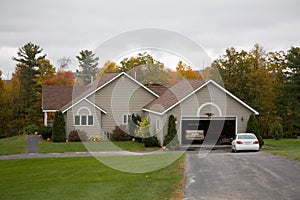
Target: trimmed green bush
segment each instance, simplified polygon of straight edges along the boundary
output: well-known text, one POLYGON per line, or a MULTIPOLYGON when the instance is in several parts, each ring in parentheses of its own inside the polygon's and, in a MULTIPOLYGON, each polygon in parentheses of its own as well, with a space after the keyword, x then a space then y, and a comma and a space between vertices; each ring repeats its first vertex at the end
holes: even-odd
POLYGON ((23 129, 23 134, 26 135, 30 135, 35 134, 35 132, 39 133, 40 131, 40 127, 34 124, 31 124, 27 126, 23 129))
POLYGON ((143 142, 146 148, 147 147, 160 147, 159 141, 158 140, 156 136, 151 137, 145 138, 144 137, 143 142))
POLYGON ((172 115, 169 116, 168 128, 168 132, 164 139, 163 144, 163 145, 168 147, 172 149, 175 149, 177 144, 179 144, 177 133, 176 126, 176 118, 172 115))
POLYGON ((111 140, 114 141, 130 141, 131 139, 130 134, 129 136, 126 132, 122 131, 127 129, 124 129, 127 127, 120 125, 122 126, 116 126, 111 135, 111 140))
POLYGON ((273 123, 270 128, 270 132, 273 138, 277 140, 280 138, 282 138, 283 134, 283 128, 281 124, 277 121, 273 123))
POLYGON ((41 134, 43 138, 43 139, 47 140, 47 139, 52 137, 52 127, 44 126, 43 125, 40 129, 39 135, 40 134, 41 134))
POLYGON ((260 147, 261 147, 265 144, 264 143, 262 136, 260 135, 259 124, 254 114, 252 114, 249 119, 247 123, 247 125, 246 132, 249 133, 254 133, 256 136, 258 138, 260 147))
POLYGON ((65 122, 64 117, 61 111, 56 111, 58 112, 55 112, 53 125, 52 130, 52 141, 55 142, 64 142, 66 141, 66 137, 65 122))

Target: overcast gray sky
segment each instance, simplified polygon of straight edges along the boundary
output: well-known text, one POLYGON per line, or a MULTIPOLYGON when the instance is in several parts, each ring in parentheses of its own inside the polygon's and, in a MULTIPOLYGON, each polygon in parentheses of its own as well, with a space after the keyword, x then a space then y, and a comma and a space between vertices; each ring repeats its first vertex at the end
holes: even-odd
POLYGON ((207 0, 203 1, 197 0, 178 1, 170 0, 153 0, 149 1, 135 0, 128 0, 124 1, 114 0, 101 1, 97 0, 86 1, 46 0, 28 0, 24 1, 12 0, 0 0, 0 68, 4 73, 3 77, 6 78, 7 74, 14 71, 15 63, 10 57, 16 56, 17 49, 26 43, 32 42, 41 46, 53 65, 57 66, 57 60, 63 57, 70 57, 73 61, 71 67, 72 71, 78 66, 75 57, 83 49, 93 50, 110 38, 124 32, 146 27, 154 27, 166 29, 178 32, 188 37, 203 47, 213 60, 224 53, 225 49, 232 46, 241 49, 250 50, 254 43, 260 43, 267 51, 280 50, 286 50, 293 46, 300 46, 300 0, 251 0, 247 1, 235 0, 207 0))

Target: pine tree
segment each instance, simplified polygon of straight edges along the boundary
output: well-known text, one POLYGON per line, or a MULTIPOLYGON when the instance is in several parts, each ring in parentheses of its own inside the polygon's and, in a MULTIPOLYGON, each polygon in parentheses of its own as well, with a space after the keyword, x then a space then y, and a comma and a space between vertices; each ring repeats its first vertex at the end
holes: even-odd
POLYGON ((20 113, 25 116, 25 125, 31 124, 33 123, 38 125, 40 117, 42 116, 41 107, 41 101, 38 94, 40 94, 42 89, 41 85, 37 83, 37 78, 39 74, 39 68, 41 59, 42 61, 46 56, 46 54, 42 55, 41 56, 43 49, 33 43, 29 42, 20 48, 17 53, 18 57, 13 57, 12 60, 19 62, 16 69, 16 73, 20 82, 20 98, 22 98, 24 103, 24 113, 20 113))
POLYGON ((247 133, 251 133, 255 134, 259 141, 260 148, 261 147, 262 147, 264 143, 263 139, 260 134, 259 124, 254 114, 252 114, 249 119, 247 123, 246 133, 247 131, 247 133))
POLYGON ((65 122, 64 117, 61 111, 56 111, 54 116, 54 120, 52 130, 52 141, 55 142, 62 142, 66 141, 66 137, 65 122))
POLYGON ((164 146, 169 146, 167 147, 174 149, 172 148, 176 148, 176 145, 179 143, 177 135, 176 124, 176 118, 172 115, 169 116, 168 127, 168 131, 166 136, 165 137, 163 142, 164 146))
POLYGON ((95 57, 95 55, 92 51, 87 50, 83 50, 79 53, 80 55, 75 57, 78 59, 79 65, 79 66, 81 69, 78 73, 79 78, 82 80, 84 85, 87 85, 91 83, 94 77, 98 70, 97 66, 98 64, 99 57, 95 57))
POLYGON ((287 68, 286 75, 287 79, 285 84, 282 89, 283 91, 284 104, 286 111, 286 116, 284 119, 283 123, 285 126, 286 131, 291 135, 300 135, 300 48, 298 47, 293 47, 288 51, 287 58, 287 68))

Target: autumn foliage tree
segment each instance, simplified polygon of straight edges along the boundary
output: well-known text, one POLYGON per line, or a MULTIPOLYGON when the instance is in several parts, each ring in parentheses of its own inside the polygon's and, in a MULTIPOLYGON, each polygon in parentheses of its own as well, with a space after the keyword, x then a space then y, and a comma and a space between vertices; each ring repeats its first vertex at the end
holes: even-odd
POLYGON ((75 82, 75 78, 72 72, 70 71, 60 71, 53 75, 47 76, 44 78, 43 85, 48 85, 65 86, 73 86, 75 82))
POLYGON ((0 72, 0 113, 0 138, 10 136, 8 130, 8 124, 11 122, 12 118, 12 107, 9 88, 8 87, 5 81, 1 79, 2 73, 1 69, 0 72))
POLYGON ((44 79, 47 77, 51 76, 55 74, 55 68, 50 62, 50 60, 44 58, 44 59, 39 60, 38 63, 39 67, 37 71, 38 76, 37 77, 37 83, 40 84, 44 84, 44 79))
POLYGON ((145 85, 163 85, 167 84, 170 77, 170 76, 164 69, 164 65, 163 63, 159 61, 154 59, 151 55, 146 52, 142 53, 138 53, 138 55, 134 57, 128 58, 124 58, 121 62, 120 70, 127 73, 145 85))
POLYGON ((100 75, 104 75, 102 74, 109 73, 120 72, 121 70, 120 71, 120 66, 118 66, 115 62, 109 61, 107 61, 102 68, 99 74, 100 75))
POLYGON ((182 76, 183 78, 188 79, 203 78, 202 74, 197 72, 194 70, 192 68, 181 61, 179 61, 176 67, 176 72, 182 76))
POLYGON ((214 64, 220 72, 225 88, 237 96, 242 100, 257 110, 260 114, 258 120, 261 126, 261 134, 264 136, 268 135, 271 124, 278 117, 276 100, 278 96, 277 84, 276 79, 277 73, 282 73, 281 68, 276 67, 276 63, 271 63, 271 59, 268 58, 269 54, 264 51, 262 47, 257 44, 255 44, 253 49, 248 52, 243 50, 239 51, 232 47, 226 50, 226 53, 214 61, 214 64), (273 68, 269 67, 273 64, 273 68), (275 66, 276 70, 273 70, 275 66))

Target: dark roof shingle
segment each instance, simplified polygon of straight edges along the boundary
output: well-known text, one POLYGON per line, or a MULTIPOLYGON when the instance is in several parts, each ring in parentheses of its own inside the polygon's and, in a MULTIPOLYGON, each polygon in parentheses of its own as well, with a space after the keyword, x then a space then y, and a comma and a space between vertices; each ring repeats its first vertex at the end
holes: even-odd
POLYGON ((84 86, 80 87, 66 86, 50 86, 46 85, 42 87, 42 109, 45 110, 58 110, 63 106, 70 101, 71 101, 73 95, 76 95, 76 93, 80 93, 86 89, 86 87, 84 86))
POLYGON ((188 95, 205 83, 206 82, 202 79, 184 79, 171 87, 165 91, 162 95, 145 106, 144 107, 145 109, 150 110, 161 113, 163 112, 188 95))

